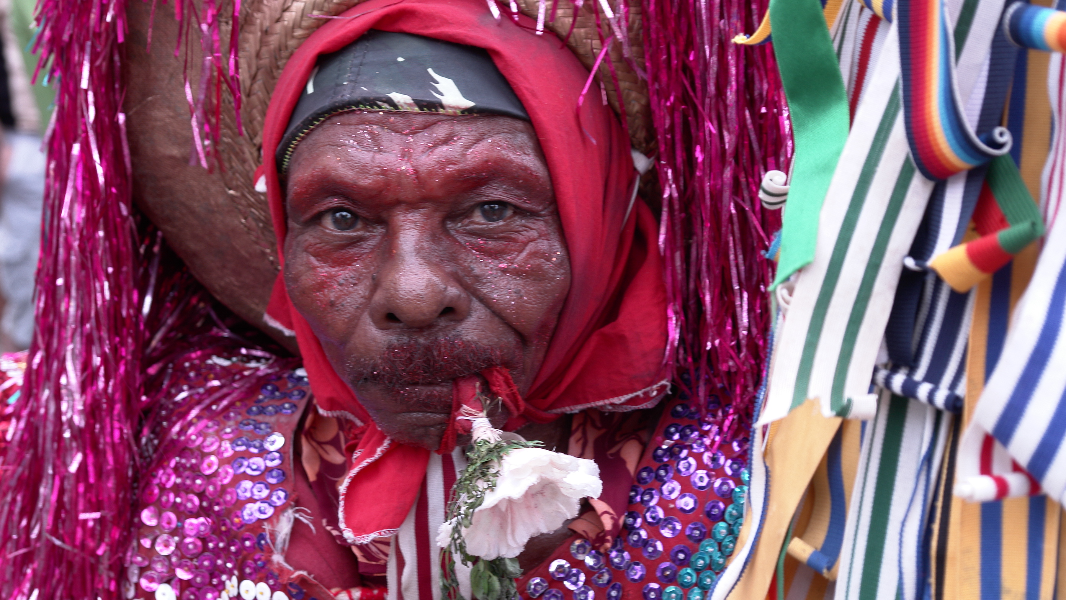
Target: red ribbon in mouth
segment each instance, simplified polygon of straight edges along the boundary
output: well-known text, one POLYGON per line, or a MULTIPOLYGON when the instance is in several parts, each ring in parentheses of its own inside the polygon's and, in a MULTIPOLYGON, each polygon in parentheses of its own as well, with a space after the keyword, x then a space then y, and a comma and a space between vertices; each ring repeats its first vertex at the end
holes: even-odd
POLYGON ((471 420, 458 418, 463 405, 479 412, 485 411, 480 396, 480 379, 484 379, 488 388, 487 393, 501 400, 510 417, 522 414, 524 407, 524 402, 515 385, 508 369, 498 366, 483 369, 480 373, 468 375, 455 379, 453 385, 453 404, 447 428, 444 433, 437 454, 451 453, 456 447, 458 436, 471 434, 472 424, 471 420))

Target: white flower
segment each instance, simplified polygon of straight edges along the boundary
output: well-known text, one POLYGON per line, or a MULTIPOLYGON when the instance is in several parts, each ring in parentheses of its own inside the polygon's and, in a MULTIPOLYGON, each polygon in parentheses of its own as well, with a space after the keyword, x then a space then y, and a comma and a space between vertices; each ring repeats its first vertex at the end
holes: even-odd
MULTIPOLYGON (((495 488, 486 493, 483 503, 474 513, 470 527, 463 532, 467 552, 482 559, 515 558, 521 553, 529 539, 539 534, 553 532, 569 519, 577 517, 581 498, 598 497, 603 489, 596 462, 538 448, 518 448, 507 453, 501 462, 495 488)), ((446 521, 438 531, 437 544, 443 548, 449 544, 454 524, 446 521)))

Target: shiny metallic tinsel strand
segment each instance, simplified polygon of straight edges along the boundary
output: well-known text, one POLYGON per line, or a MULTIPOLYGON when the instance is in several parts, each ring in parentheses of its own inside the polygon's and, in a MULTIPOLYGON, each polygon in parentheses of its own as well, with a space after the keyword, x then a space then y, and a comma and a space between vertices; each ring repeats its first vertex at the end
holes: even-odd
MULTIPOLYGON (((138 245, 130 191, 130 155, 126 144, 121 49, 125 34, 125 0, 40 0, 36 14, 40 27, 34 48, 41 58, 36 77, 46 76, 58 94, 47 137, 48 161, 40 259, 36 284, 36 328, 23 389, 14 407, 0 482, 0 599, 71 600, 120 598, 120 568, 129 543, 138 458, 135 433, 145 401, 146 346, 145 319, 151 312, 142 266, 152 264, 150 247, 138 245)), ((212 0, 199 5, 207 20, 199 29, 208 40, 201 47, 210 50, 215 84, 235 89, 235 39, 229 44, 229 76, 223 77, 217 6, 212 0)), ((199 123, 208 141, 217 136, 217 111, 199 123)), ((178 0, 179 10, 192 4, 191 0, 178 0)), ((208 112, 194 105, 190 112, 208 112)), ((157 301, 156 310, 169 307, 157 301)), ((200 98, 212 97, 201 89, 200 98)))
POLYGON ((727 421, 742 426, 750 417, 766 351, 770 320, 767 291, 771 278, 771 265, 763 255, 773 231, 779 227, 778 216, 762 210, 756 194, 764 171, 784 168, 791 155, 783 98, 772 53, 768 47, 740 47, 729 42, 736 33, 754 30, 767 6, 766 0, 643 0, 643 10, 646 61, 653 118, 658 138, 657 164, 663 204, 659 243, 666 261, 671 349, 680 385, 704 407, 716 396, 738 416, 727 421))
POLYGON ((11 441, 3 461, 8 470, 0 484, 0 594, 5 598, 80 599, 117 597, 117 573, 129 525, 129 509, 134 488, 132 427, 139 398, 141 343, 134 225, 131 215, 128 156, 121 103, 123 89, 118 46, 125 26, 122 0, 43 0, 37 10, 41 25, 36 48, 49 66, 49 84, 57 87, 55 112, 47 141, 49 154, 36 299, 36 326, 23 391, 16 410, 11 441))

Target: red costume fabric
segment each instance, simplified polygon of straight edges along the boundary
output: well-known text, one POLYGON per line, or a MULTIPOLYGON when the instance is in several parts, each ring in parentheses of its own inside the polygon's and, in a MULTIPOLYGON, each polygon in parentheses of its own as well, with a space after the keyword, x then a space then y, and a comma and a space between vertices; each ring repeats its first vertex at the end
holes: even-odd
MULTIPOLYGON (((655 246, 657 224, 648 206, 632 197, 635 175, 628 141, 616 115, 594 97, 579 104, 589 73, 553 34, 536 35, 534 22, 526 18, 494 20, 481 0, 370 0, 331 20, 309 37, 289 60, 274 91, 264 127, 262 174, 265 178, 279 250, 283 250, 286 226, 283 192, 274 158, 291 113, 320 55, 338 51, 371 29, 409 33, 486 49, 529 113, 550 171, 571 263, 572 284, 548 353, 525 401, 524 410, 507 424, 512 429, 527 421, 548 421, 560 414, 597 406, 603 410, 631 410, 656 403, 666 390, 664 363, 666 340, 666 296, 662 278, 662 262, 655 246)), ((280 276, 267 314, 296 333, 316 401, 324 411, 346 411, 367 426, 355 450, 356 458, 341 491, 341 528, 347 542, 357 544, 394 533, 414 503, 430 454, 424 449, 392 444, 371 420, 348 385, 334 372, 311 329, 290 303, 280 276), (359 498, 378 497, 389 493, 389 502, 360 503, 359 498)))

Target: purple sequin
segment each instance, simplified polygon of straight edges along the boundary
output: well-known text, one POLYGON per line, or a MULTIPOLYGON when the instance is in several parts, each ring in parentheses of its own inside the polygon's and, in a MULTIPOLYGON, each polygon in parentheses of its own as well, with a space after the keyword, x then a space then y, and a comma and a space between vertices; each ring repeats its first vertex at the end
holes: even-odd
POLYGON ((706 470, 696 470, 691 476, 690 480, 693 487, 699 491, 703 491, 709 488, 711 484, 711 478, 706 470))
POLYGON ((285 480, 286 476, 285 472, 279 468, 273 468, 266 473, 265 478, 267 482, 273 485, 277 485, 281 483, 285 480))
POLYGON ((642 548, 648 539, 647 531, 642 528, 638 528, 631 531, 626 537, 628 543, 635 548, 642 548))
POLYGON ((723 502, 717 500, 713 500, 708 502, 705 508, 705 516, 712 521, 720 521, 723 517, 726 508, 723 502))
POLYGON ((280 432, 273 432, 265 439, 264 444, 265 448, 269 451, 276 451, 285 445, 285 438, 280 432))
POLYGON ((707 529, 705 525, 699 521, 695 521, 686 526, 685 533, 687 538, 694 543, 698 543, 707 537, 707 529))
POLYGON ((573 557, 579 561, 583 561, 591 550, 592 547, 589 541, 584 539, 579 539, 572 542, 570 546, 570 552, 573 557))
POLYGON ((660 600, 662 596, 661 585, 654 583, 649 583, 643 587, 643 600, 660 600))
POLYGON ((660 525, 659 530, 662 535, 667 538, 673 538, 680 534, 682 529, 682 524, 678 518, 671 516, 664 519, 660 525))
POLYGON ((265 483, 260 481, 253 484, 251 490, 251 497, 258 500, 266 499, 270 492, 270 487, 265 483))
POLYGON ((672 583, 676 578, 678 570, 677 566, 670 562, 664 562, 657 567, 656 572, 656 576, 662 583, 672 583))
POLYGON ((645 506, 653 506, 659 501, 660 495, 658 491, 652 488, 649 488, 644 490, 641 496, 641 503, 645 506))
POLYGON ((714 490, 723 499, 731 499, 732 493, 735 487, 733 480, 727 477, 720 477, 714 481, 714 490))
POLYGON ((671 549, 670 556, 672 562, 680 567, 683 567, 688 564, 692 554, 692 551, 687 545, 681 544, 671 549))
POLYGON ((637 473, 636 477, 636 481, 641 485, 645 485, 649 483, 654 479, 655 475, 655 470, 647 466, 640 469, 637 473))
POLYGON ((698 500, 694 494, 686 493, 678 497, 675 503, 677 509, 686 514, 690 514, 696 510, 698 506, 698 500))
POLYGON ((682 488, 681 484, 675 480, 669 480, 661 485, 661 494, 664 499, 672 499, 677 498, 682 488))
POLYGON ((641 581, 645 578, 647 571, 646 567, 641 562, 632 562, 625 570, 626 577, 630 581, 636 583, 641 581))
POLYGON ((717 469, 722 467, 725 463, 725 457, 719 450, 713 453, 709 452, 703 454, 704 463, 711 469, 717 469))
POLYGON ((631 557, 629 552, 621 550, 612 550, 609 555, 609 561, 612 567, 618 570, 625 570, 631 563, 631 557))
POLYGON ((236 495, 239 500, 246 500, 250 498, 252 493, 253 485, 252 481, 248 480, 241 480, 236 487, 236 495))
POLYGON ((658 506, 653 506, 646 509, 644 513, 644 518, 648 525, 656 526, 663 520, 664 512, 662 508, 658 506))
POLYGON ((564 586, 573 591, 584 585, 585 579, 585 575, 579 568, 572 568, 563 580, 564 586))
POLYGON ((692 457, 687 457, 677 461, 677 472, 680 476, 684 476, 686 477, 691 475, 696 471, 697 463, 692 457))
POLYGON ((257 476, 262 474, 265 470, 265 464, 263 458, 257 456, 249 459, 245 469, 245 473, 250 476, 257 476))
POLYGON ((589 570, 598 571, 604 568, 606 564, 605 556, 598 550, 591 550, 585 558, 584 561, 589 570))
POLYGON ((658 466, 655 471, 655 480, 661 483, 664 483, 672 478, 674 470, 673 466, 667 464, 663 464, 658 466))
POLYGON ((656 539, 649 539, 643 546, 642 551, 645 558, 652 560, 659 558, 663 552, 663 546, 662 542, 656 539))
POLYGON ((548 590, 549 583, 543 577, 534 577, 529 580, 526 587, 526 591, 531 598, 538 598, 548 590))
POLYGON ((272 506, 279 507, 287 501, 288 497, 288 492, 283 489, 275 489, 271 494, 268 501, 272 506))

